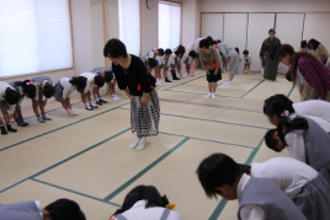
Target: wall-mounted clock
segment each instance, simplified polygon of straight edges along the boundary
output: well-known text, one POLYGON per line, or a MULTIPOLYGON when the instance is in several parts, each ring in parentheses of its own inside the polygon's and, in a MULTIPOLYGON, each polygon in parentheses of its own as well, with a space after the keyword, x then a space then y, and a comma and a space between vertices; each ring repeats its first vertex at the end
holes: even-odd
POLYGON ((146 6, 148 9, 152 9, 154 7, 155 1, 156 0, 146 0, 146 6))

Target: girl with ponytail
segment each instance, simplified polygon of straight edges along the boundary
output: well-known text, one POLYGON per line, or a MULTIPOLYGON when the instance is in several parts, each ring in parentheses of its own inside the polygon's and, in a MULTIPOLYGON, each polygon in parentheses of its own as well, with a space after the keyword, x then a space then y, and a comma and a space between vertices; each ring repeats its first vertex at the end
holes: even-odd
POLYGON ((319 170, 323 167, 330 163, 330 149, 329 145, 330 141, 330 134, 326 132, 314 121, 306 117, 297 116, 294 119, 284 118, 280 120, 276 129, 272 129, 267 132, 265 136, 265 141, 267 146, 271 149, 277 152, 281 151, 285 148, 287 148, 289 152, 291 157, 306 163, 313 167, 314 169, 319 170))

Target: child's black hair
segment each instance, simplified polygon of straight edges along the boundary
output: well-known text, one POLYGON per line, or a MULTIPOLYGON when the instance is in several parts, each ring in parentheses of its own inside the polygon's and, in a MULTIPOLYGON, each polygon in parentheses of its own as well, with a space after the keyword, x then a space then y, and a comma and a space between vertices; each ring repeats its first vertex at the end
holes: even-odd
POLYGON ((154 68, 154 67, 158 66, 158 61, 156 59, 152 58, 148 58, 147 61, 147 63, 150 68, 154 68))
POLYGON ((67 199, 60 199, 46 206, 44 209, 48 211, 51 220, 86 220, 86 218, 84 214, 77 203, 74 201, 67 199))
POLYGON ((43 93, 46 98, 51 98, 55 93, 55 89, 52 85, 48 84, 46 85, 45 86, 43 90, 43 93))
POLYGON ((184 55, 185 51, 185 47, 181 45, 179 45, 176 50, 175 53, 177 55, 182 55, 180 56, 184 55))
POLYGON ((233 185, 241 173, 241 171, 237 163, 230 157, 224 154, 220 153, 216 153, 211 155, 202 161, 199 166, 196 172, 197 172, 199 180, 205 192, 208 197, 216 197, 217 193, 216 187, 219 187, 225 185, 233 186, 233 185))
POLYGON ((114 39, 109 40, 106 44, 104 48, 103 53, 104 57, 117 58, 121 57, 125 58, 128 56, 125 44, 121 41, 118 39, 112 38, 114 39))
POLYGON ((294 108, 293 107, 293 102, 283 94, 277 94, 267 98, 264 102, 263 111, 265 115, 270 116, 271 116, 275 115, 279 117, 285 117, 280 115, 283 113, 284 113, 285 110, 289 111, 289 114, 291 114, 295 112, 294 108))
POLYGON ((235 47, 235 51, 239 54, 240 54, 240 51, 238 47, 235 47))
POLYGON ((271 28, 271 30, 270 28, 268 32, 269 34, 272 33, 276 34, 276 33, 275 29, 271 28))
POLYGON ((305 40, 301 41, 300 46, 300 48, 307 48, 308 46, 307 42, 308 41, 305 40))
POLYGON ((96 75, 94 78, 94 82, 96 86, 100 88, 104 86, 103 85, 105 84, 105 79, 100 75, 96 75))
POLYGON ((277 127, 279 138, 286 144, 285 138, 284 138, 286 134, 295 130, 308 130, 309 126, 307 120, 301 117, 296 117, 293 119, 281 119, 277 127))
POLYGON ((159 48, 157 49, 160 56, 163 56, 164 54, 164 49, 163 48, 159 48))
POLYGON ((265 142, 267 147, 277 152, 281 152, 281 151, 278 147, 278 142, 274 137, 274 135, 277 130, 278 129, 270 129, 270 131, 269 129, 265 135, 265 142))
POLYGON ((267 146, 268 147, 273 150, 277 152, 279 152, 282 150, 278 148, 278 141, 273 137, 276 131, 280 139, 284 144, 284 145, 288 145, 287 144, 285 140, 285 135, 295 130, 307 130, 309 127, 308 123, 306 119, 299 117, 297 117, 291 120, 287 118, 281 119, 276 129, 272 129, 267 132, 265 136, 265 142, 267 146))
POLYGON ((205 39, 209 41, 209 42, 211 46, 213 42, 213 38, 210 36, 206 37, 205 39))
POLYGON ((34 99, 36 95, 37 89, 37 88, 34 84, 34 82, 29 80, 24 80, 26 81, 16 81, 15 84, 17 86, 21 86, 24 94, 25 95, 29 98, 32 99, 34 99))
POLYGON ((197 57, 197 53, 193 50, 189 52, 188 56, 189 56, 195 59, 197 57))
POLYGON ((20 96, 19 92, 14 89, 8 88, 7 88, 5 92, 5 101, 9 103, 11 105, 17 104, 18 100, 19 102, 20 96))
POLYGON ((248 50, 244 50, 243 53, 243 55, 249 55, 249 51, 248 50))
POLYGON ((314 49, 314 50, 318 48, 318 47, 321 43, 315 39, 311 38, 313 39, 311 39, 308 41, 308 45, 312 47, 309 49, 314 49))
POLYGON ((210 41, 206 39, 202 39, 199 44, 199 47, 202 48, 206 49, 210 47, 211 46, 211 42, 210 41))
POLYGON ((106 83, 110 83, 113 79, 113 74, 112 70, 106 70, 105 72, 104 79, 106 83))
POLYGON ((218 43, 215 39, 212 43, 213 45, 217 45, 218 43))
POLYGON ((114 214, 115 215, 122 213, 129 209, 138 201, 142 200, 146 200, 146 207, 144 208, 157 207, 166 207, 169 203, 169 202, 166 196, 161 196, 161 195, 157 189, 153 186, 151 186, 139 185, 130 191, 126 196, 124 200, 124 202, 121 208, 117 210, 114 214))
POLYGON ((77 76, 79 77, 71 77, 73 78, 69 81, 73 86, 77 87, 76 88, 79 93, 83 93, 85 88, 87 84, 87 78, 86 78, 82 76, 77 76))
POLYGON ((165 50, 165 54, 170 55, 173 53, 171 49, 169 49, 169 48, 165 50))

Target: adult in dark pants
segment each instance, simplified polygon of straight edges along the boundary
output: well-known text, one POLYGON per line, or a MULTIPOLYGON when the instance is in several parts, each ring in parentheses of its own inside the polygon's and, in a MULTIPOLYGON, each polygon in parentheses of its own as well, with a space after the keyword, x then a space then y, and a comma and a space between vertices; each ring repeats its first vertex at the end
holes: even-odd
POLYGON ((269 37, 263 41, 262 46, 260 52, 261 61, 264 69, 264 79, 271 80, 275 81, 276 79, 278 66, 278 62, 275 58, 275 54, 277 49, 281 46, 281 41, 277 38, 275 36, 275 31, 274 29, 270 29, 268 33, 269 33, 269 37))

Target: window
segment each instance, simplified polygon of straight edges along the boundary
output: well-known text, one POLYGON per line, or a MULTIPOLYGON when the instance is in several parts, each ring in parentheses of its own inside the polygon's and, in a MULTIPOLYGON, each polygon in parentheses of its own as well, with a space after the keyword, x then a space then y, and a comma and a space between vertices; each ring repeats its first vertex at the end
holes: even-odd
POLYGON ((73 64, 70 23, 69 5, 68 0, 2 0, 0 3, 0 28, 1 32, 0 37, 0 77, 60 69, 67 68, 71 68, 73 64))
POLYGON ((158 18, 158 33, 159 39, 158 41, 159 47, 166 49, 167 48, 176 48, 180 43, 181 20, 181 5, 177 3, 175 3, 164 1, 160 1, 158 7, 159 7, 158 18))
POLYGON ((119 36, 120 40, 124 42, 126 46, 128 53, 133 53, 131 54, 139 55, 140 51, 140 15, 139 0, 118 0, 119 16, 119 36))

